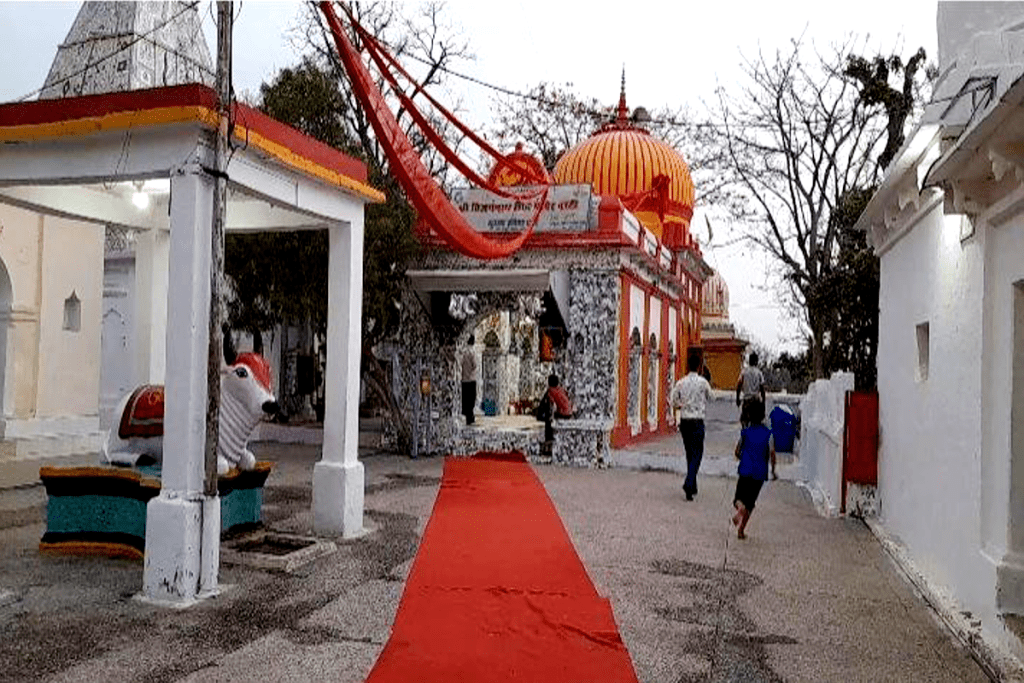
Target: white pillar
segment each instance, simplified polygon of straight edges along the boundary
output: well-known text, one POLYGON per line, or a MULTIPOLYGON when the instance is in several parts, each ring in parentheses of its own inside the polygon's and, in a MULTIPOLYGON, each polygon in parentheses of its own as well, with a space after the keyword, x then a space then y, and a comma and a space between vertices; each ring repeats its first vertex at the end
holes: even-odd
POLYGON ((166 230, 152 229, 141 232, 137 237, 135 255, 135 296, 134 327, 135 363, 133 379, 133 386, 150 383, 164 384, 165 372, 170 236, 166 230))
POLYGON ((325 370, 325 410, 322 458, 314 467, 313 495, 314 529, 319 534, 340 534, 347 538, 363 534, 364 474, 363 466, 358 460, 358 410, 360 379, 361 333, 361 307, 363 276, 363 219, 360 211, 358 218, 347 224, 332 226, 329 230, 330 239, 328 289, 327 363, 325 370))
POLYGON ((167 313, 165 408, 161 495, 148 502, 143 593, 148 600, 179 605, 188 604, 216 590, 220 533, 219 499, 203 495, 207 397, 207 361, 209 329, 211 241, 213 182, 194 165, 175 172, 171 178, 170 261, 167 313))

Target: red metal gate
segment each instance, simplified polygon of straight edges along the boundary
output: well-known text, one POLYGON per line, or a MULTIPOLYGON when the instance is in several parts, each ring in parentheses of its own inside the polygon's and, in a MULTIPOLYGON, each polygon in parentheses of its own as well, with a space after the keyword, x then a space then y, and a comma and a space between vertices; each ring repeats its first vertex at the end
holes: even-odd
POLYGON ((852 392, 846 392, 845 403, 845 421, 843 451, 843 465, 841 511, 845 513, 846 501, 847 483, 877 485, 878 421, 878 395, 876 391, 864 392, 852 392))

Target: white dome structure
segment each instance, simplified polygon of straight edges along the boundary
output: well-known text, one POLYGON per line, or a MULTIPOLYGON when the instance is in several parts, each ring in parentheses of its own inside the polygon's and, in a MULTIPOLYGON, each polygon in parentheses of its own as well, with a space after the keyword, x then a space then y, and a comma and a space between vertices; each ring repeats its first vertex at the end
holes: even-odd
POLYGON ((739 337, 729 318, 729 290, 726 282, 719 272, 715 271, 702 287, 702 329, 701 336, 705 354, 705 359, 712 376, 712 386, 721 389, 735 389, 745 352, 747 341, 739 337))
POLYGON ((702 313, 705 321, 712 319, 721 322, 729 322, 729 292, 727 283, 717 270, 703 285, 703 300, 702 313))

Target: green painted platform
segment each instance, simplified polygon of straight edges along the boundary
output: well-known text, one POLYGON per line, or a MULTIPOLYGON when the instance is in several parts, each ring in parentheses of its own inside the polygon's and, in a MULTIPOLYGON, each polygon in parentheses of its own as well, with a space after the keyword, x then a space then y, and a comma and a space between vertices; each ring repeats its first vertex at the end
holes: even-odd
MULTIPOLYGON (((47 527, 39 546, 41 552, 65 555, 97 555, 142 559, 145 547, 146 513, 148 501, 159 494, 161 486, 159 468, 128 468, 104 465, 76 467, 42 467, 39 473, 47 492, 47 527)), ((272 462, 258 462, 252 471, 233 470, 226 475, 218 478, 218 490, 221 500, 221 534, 262 525, 263 488, 272 469, 272 462)))

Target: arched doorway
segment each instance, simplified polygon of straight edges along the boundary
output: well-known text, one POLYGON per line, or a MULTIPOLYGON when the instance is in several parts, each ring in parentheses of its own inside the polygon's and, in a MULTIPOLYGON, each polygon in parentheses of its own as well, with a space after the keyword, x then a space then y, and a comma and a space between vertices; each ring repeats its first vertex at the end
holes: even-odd
POLYGON ((543 308, 540 295, 530 292, 481 292, 476 303, 476 310, 466 318, 456 342, 456 358, 468 352, 476 353, 479 363, 478 410, 485 415, 511 415, 528 413, 547 389, 547 375, 557 371, 558 362, 542 359, 542 334, 540 325, 543 308), (470 336, 475 339, 473 348, 466 345, 470 336))
POLYGON ((102 305, 101 354, 99 413, 99 427, 104 430, 110 426, 113 412, 120 401, 135 386, 133 332, 135 300, 135 272, 136 266, 134 258, 106 258, 104 266, 104 281, 102 305))
POLYGON ((641 368, 643 344, 639 329, 635 326, 630 335, 630 342, 628 364, 628 394, 627 398, 628 412, 628 421, 632 434, 640 433, 641 427, 640 402, 641 390, 640 384, 641 380, 641 368))
POLYGON ((647 422, 649 429, 653 431, 657 429, 662 407, 659 402, 660 360, 661 356, 656 335, 651 333, 649 339, 648 349, 649 363, 647 379, 647 422))
POLYGON ((482 355, 481 370, 482 389, 481 394, 484 414, 488 416, 498 415, 500 396, 499 386, 501 379, 501 370, 502 348, 496 330, 490 329, 486 334, 483 340, 484 348, 482 355))

